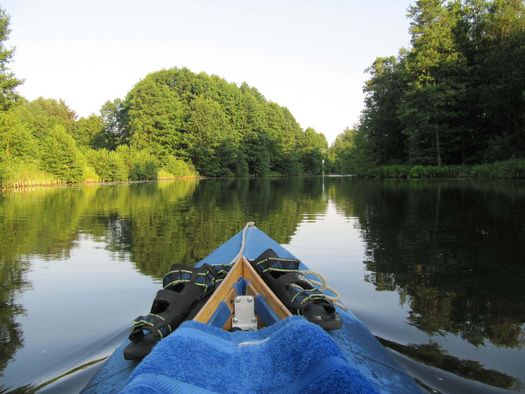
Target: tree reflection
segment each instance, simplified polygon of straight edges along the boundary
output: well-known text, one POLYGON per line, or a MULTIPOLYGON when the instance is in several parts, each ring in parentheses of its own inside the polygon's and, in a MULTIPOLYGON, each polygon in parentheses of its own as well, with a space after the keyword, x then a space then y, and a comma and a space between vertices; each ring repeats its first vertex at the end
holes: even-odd
POLYGON ((255 221, 258 226, 279 242, 287 244, 305 214, 316 214, 324 212, 327 203, 322 200, 321 184, 319 178, 288 178, 284 179, 236 179, 201 181, 194 191, 181 200, 169 200, 167 196, 172 195, 172 188, 180 187, 175 183, 155 193, 147 200, 149 205, 142 201, 140 209, 133 209, 138 200, 132 187, 133 202, 126 206, 134 213, 126 215, 120 213, 110 221, 108 228, 109 244, 116 250, 131 252, 131 259, 142 273, 160 278, 174 262, 192 265, 229 238, 243 227, 247 221, 255 221))
POLYGON ((321 178, 277 178, 273 179, 233 179, 202 181, 191 180, 157 183, 48 189, 0 194, 0 372, 4 369, 18 348, 23 346, 22 329, 16 321, 17 316, 24 313, 23 306, 16 304, 16 296, 31 284, 24 282, 24 273, 30 267, 20 262, 36 257, 50 261, 67 259, 72 249, 86 236, 105 243, 108 250, 122 260, 131 260, 138 270, 147 275, 160 278, 174 262, 192 265, 242 228, 247 221, 255 221, 258 226, 279 242, 287 244, 303 218, 325 212, 326 204, 322 197, 321 178))
POLYGON ((513 377, 495 370, 485 368, 482 364, 476 361, 460 359, 450 355, 438 344, 434 342, 419 345, 415 344, 404 345, 396 343, 380 337, 376 337, 384 346, 392 349, 413 359, 449 372, 462 377, 475 380, 490 385, 507 389, 517 389, 521 388, 521 382, 517 379, 513 377))
POLYGON ((522 286, 525 281, 524 241, 525 237, 525 212, 522 207, 525 202, 525 189, 521 183, 503 182, 414 181, 357 181, 349 183, 335 180, 342 185, 333 185, 330 192, 340 210, 347 215, 358 217, 362 233, 366 243, 366 268, 371 272, 364 278, 375 285, 377 290, 397 290, 402 303, 408 302, 411 311, 409 318, 411 324, 430 334, 455 333, 478 347, 487 339, 497 346, 508 347, 520 347, 524 345, 525 297, 522 286))

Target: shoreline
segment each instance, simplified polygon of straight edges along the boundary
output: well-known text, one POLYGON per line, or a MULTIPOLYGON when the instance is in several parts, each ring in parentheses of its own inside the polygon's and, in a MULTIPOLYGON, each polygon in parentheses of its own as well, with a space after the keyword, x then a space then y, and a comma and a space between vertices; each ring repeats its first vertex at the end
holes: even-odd
POLYGON ((164 182, 177 180, 206 179, 206 177, 198 176, 181 176, 179 177, 144 180, 110 181, 107 182, 103 181, 95 181, 87 180, 82 182, 68 183, 59 181, 38 183, 39 182, 25 182, 17 183, 7 186, 0 186, 0 192, 36 189, 60 188, 64 188, 82 186, 92 186, 96 185, 101 186, 105 186, 125 184, 138 184, 143 183, 164 182))
POLYGON ((439 166, 429 165, 392 165, 380 166, 357 170, 353 173, 341 174, 330 173, 323 175, 304 174, 300 175, 278 175, 274 174, 263 177, 250 176, 232 177, 209 177, 196 175, 188 176, 165 177, 154 179, 118 181, 95 181, 90 179, 79 182, 69 183, 57 180, 43 181, 33 180, 12 182, 8 185, 0 186, 0 192, 15 190, 25 190, 39 188, 72 187, 78 186, 132 184, 194 179, 199 180, 210 179, 271 178, 300 176, 315 177, 350 177, 358 179, 393 179, 406 180, 423 179, 430 180, 434 179, 439 180, 525 180, 525 159, 513 159, 506 161, 488 164, 439 166))
POLYGON ((508 160, 485 164, 459 165, 410 165, 404 164, 379 166, 362 169, 358 169, 353 175, 357 178, 386 179, 486 179, 516 180, 525 179, 525 159, 510 159, 508 160))

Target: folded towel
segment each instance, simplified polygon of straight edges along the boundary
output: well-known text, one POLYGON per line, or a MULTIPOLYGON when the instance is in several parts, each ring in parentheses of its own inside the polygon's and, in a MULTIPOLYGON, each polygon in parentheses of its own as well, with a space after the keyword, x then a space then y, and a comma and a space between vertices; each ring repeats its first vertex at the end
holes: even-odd
POLYGON ((291 317, 264 329, 250 332, 227 332, 212 326, 192 321, 185 322, 172 334, 160 342, 153 350, 136 368, 123 390, 124 393, 207 393, 211 392, 228 393, 266 393, 271 392, 294 393, 377 393, 372 383, 362 376, 359 371, 348 364, 337 345, 322 329, 300 317, 291 317))

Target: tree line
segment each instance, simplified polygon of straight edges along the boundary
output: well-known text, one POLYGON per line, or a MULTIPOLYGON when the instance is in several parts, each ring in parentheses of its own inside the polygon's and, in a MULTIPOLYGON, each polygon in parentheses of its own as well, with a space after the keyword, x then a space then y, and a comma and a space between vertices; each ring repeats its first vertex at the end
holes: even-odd
MULTIPOLYGON (((337 137, 330 152, 334 169, 339 172, 358 172, 379 166, 406 165, 421 165, 438 167, 492 163, 512 159, 523 159, 525 154, 525 4, 522 0, 417 0, 409 9, 411 46, 400 50, 397 56, 378 57, 367 70, 370 76, 363 89, 365 94, 364 109, 358 124, 337 137)), ((522 170, 525 175, 525 167, 521 161, 522 170)))
POLYGON ((9 34, 9 16, 0 8, 0 186, 98 181, 144 180, 200 175, 209 176, 246 176, 317 174, 321 173, 321 162, 329 148, 325 136, 311 128, 303 130, 288 109, 268 100, 255 88, 243 83, 239 86, 216 76, 175 68, 153 72, 137 83, 124 98, 106 102, 98 114, 80 118, 61 100, 41 98, 29 101, 17 94, 16 89, 22 82, 8 69, 14 51, 4 46, 9 34))

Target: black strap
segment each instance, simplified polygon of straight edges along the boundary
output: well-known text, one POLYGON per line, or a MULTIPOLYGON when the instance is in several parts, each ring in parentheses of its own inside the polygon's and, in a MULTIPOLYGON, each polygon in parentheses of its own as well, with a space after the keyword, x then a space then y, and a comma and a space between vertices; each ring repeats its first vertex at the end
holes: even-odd
POLYGON ((168 273, 164 275, 163 280, 163 287, 168 288, 172 287, 180 283, 189 283, 195 281, 195 271, 192 267, 188 267, 180 265, 174 265, 168 273))
POLYGON ((158 291, 155 297, 154 302, 158 301, 165 302, 169 304, 176 303, 179 298, 180 301, 180 297, 177 292, 172 291, 172 290, 163 289, 158 291))
POLYGON ((291 284, 295 284, 305 289, 310 290, 314 288, 311 283, 307 281, 305 277, 297 272, 290 272, 279 277, 276 281, 278 283, 282 286, 285 287, 291 284))

